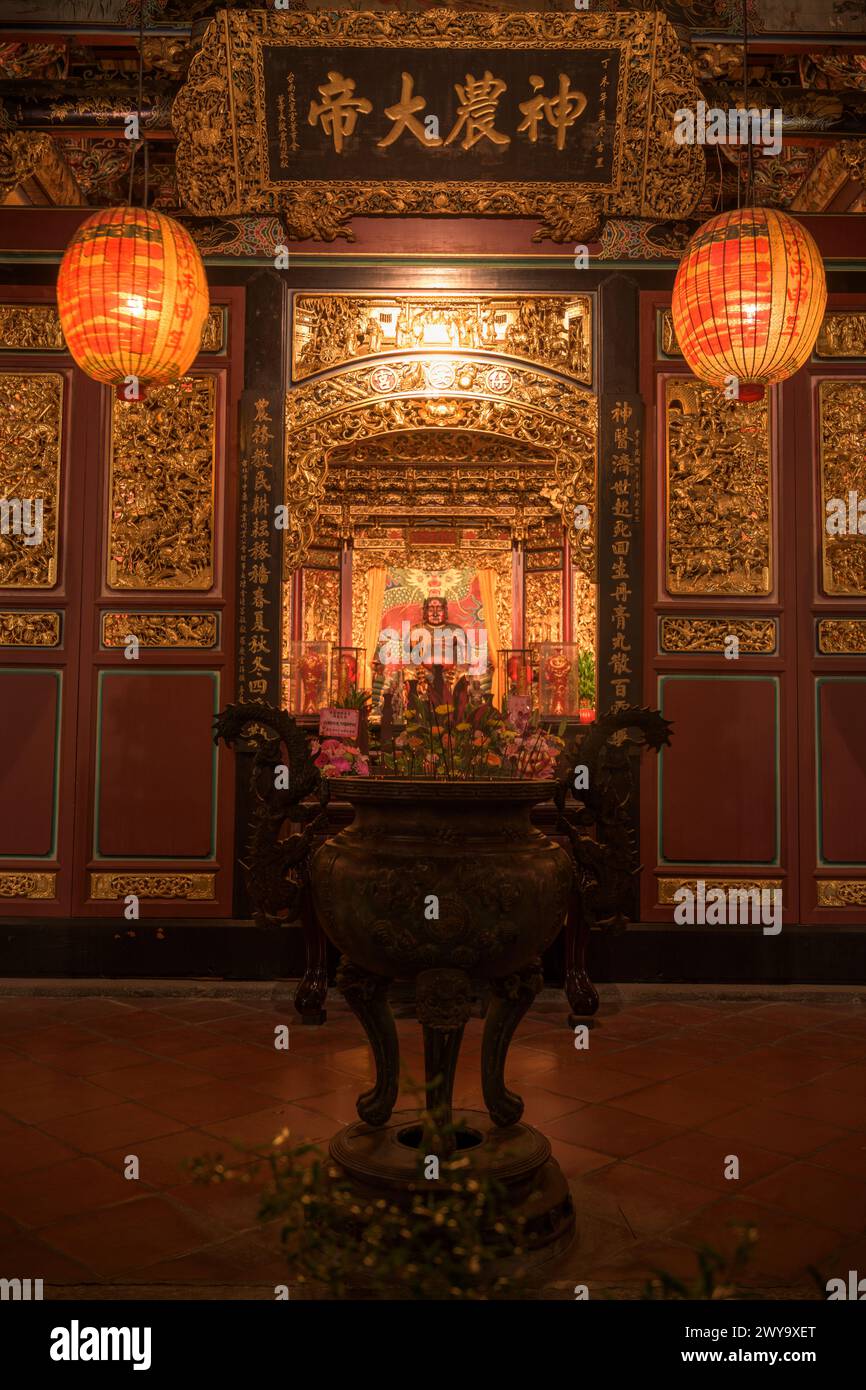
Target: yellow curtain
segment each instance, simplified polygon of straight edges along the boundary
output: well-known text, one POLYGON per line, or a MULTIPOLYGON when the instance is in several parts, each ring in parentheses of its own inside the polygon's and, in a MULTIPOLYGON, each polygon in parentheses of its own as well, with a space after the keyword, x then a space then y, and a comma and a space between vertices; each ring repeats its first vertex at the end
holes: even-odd
POLYGON ((486 568, 477 571, 481 601, 487 635, 488 656, 493 665, 492 687, 494 704, 496 708, 500 707, 505 687, 504 676, 499 657, 498 624, 496 604, 496 571, 486 568))
POLYGON ((379 645, 383 603, 387 572, 384 566, 372 566, 367 575, 367 608, 363 678, 361 684, 362 689, 372 690, 373 676, 372 663, 376 656, 379 645))

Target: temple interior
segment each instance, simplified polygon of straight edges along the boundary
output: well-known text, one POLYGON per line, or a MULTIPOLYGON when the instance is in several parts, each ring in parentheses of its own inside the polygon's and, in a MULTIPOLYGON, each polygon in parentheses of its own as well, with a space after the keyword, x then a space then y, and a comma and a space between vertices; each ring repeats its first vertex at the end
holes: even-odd
POLYGON ((54 1360, 83 1360, 81 1320, 144 1304, 156 1330, 189 1304, 591 1301, 679 1352, 683 1320, 641 1324, 643 1306, 700 1302, 741 1348, 755 1319, 822 1324, 819 1304, 866 1292, 866 687, 866 9, 862 0, 450 0, 4 0, 0 24, 0 1293, 70 1305, 80 1343, 59 1341, 54 1360))

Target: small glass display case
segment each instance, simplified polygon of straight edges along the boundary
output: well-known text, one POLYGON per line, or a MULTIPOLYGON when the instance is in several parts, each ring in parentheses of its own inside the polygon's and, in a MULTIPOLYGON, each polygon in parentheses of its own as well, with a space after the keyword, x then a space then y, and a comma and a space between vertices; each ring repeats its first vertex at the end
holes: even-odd
POLYGON ((533 673, 531 653, 529 649, 510 649, 502 651, 500 658, 504 672, 504 692, 506 696, 528 697, 532 695, 533 673))
POLYGON ((331 643, 318 641, 294 641, 289 643, 286 658, 286 701, 289 712, 299 716, 318 716, 320 709, 327 707, 331 685, 331 643))
POLYGON ((557 717, 572 717, 580 715, 580 649, 576 643, 540 643, 537 648, 538 670, 539 711, 542 716, 557 717))

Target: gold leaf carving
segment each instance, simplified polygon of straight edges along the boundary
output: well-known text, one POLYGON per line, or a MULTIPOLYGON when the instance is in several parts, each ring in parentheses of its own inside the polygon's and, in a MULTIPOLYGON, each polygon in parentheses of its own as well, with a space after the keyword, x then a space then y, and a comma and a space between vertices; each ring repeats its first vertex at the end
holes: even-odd
POLYGON ((776 623, 773 618, 702 617, 668 616, 661 618, 660 631, 660 650, 667 653, 711 653, 724 651, 727 637, 733 635, 738 638, 741 653, 769 654, 775 653, 777 640, 776 623))
POLYGON ((215 896, 215 873, 120 873, 102 872, 90 874, 90 897, 94 900, 117 900, 131 894, 140 898, 157 899, 212 900, 215 896))
MULTIPOLYGON (((742 891, 781 890, 783 886, 781 879, 708 879, 701 879, 707 892, 717 888, 726 892, 730 890, 742 891)), ((675 893, 682 888, 688 888, 691 892, 696 893, 697 879, 671 878, 658 878, 658 901, 662 906, 676 903, 675 893)))
POLYGON ((694 105, 700 95, 691 62, 672 27, 661 14, 470 13, 441 9, 424 13, 329 12, 293 13, 222 11, 210 24, 173 108, 172 119, 178 138, 178 185, 185 205, 197 215, 211 216, 255 212, 283 212, 291 239, 355 239, 348 222, 354 216, 458 215, 536 218, 541 223, 533 239, 587 241, 605 214, 663 219, 683 217, 697 205, 705 181, 705 161, 700 147, 676 144, 673 137, 675 110, 694 105), (263 160, 263 123, 260 102, 262 44, 263 40, 330 49, 425 47, 453 49, 459 75, 459 49, 550 49, 603 44, 628 53, 618 114, 622 123, 615 191, 600 192, 596 185, 519 182, 368 180, 271 184, 263 160))
POLYGON ((30 610, 0 611, 0 646, 9 647, 55 647, 59 645, 60 638, 61 616, 59 612, 39 612, 30 610))
POLYGON ((48 588, 56 582, 61 454, 63 379, 60 374, 36 373, 26 375, 0 371, 0 497, 12 509, 0 519, 0 588, 48 588), (41 541, 28 544, 38 520, 37 503, 42 500, 41 541), (13 504, 19 503, 28 534, 21 530, 21 519, 16 523, 13 504))
POLYGON ((592 324, 590 296, 535 295, 518 297, 503 295, 447 296, 372 296, 360 294, 299 294, 294 299, 293 376, 298 381, 322 370, 381 353, 419 349, 479 350, 523 359, 554 369, 586 385, 592 385, 592 324))
POLYGON ((0 898, 19 898, 45 900, 56 899, 56 872, 34 872, 19 870, 0 871, 0 898))
POLYGON ((141 402, 113 401, 108 582, 113 589, 161 589, 208 590, 213 582, 215 429, 215 380, 211 377, 185 377, 181 382, 153 388, 141 402))
POLYGON ((107 612, 102 615, 102 646, 109 648, 126 647, 130 636, 137 637, 141 646, 149 648, 212 648, 217 644, 218 628, 217 615, 212 613, 150 614, 119 612, 107 612))
POLYGON ((827 502, 841 498, 847 511, 849 491, 855 491, 861 499, 866 496, 866 381, 836 378, 819 384, 819 439, 822 497, 821 527, 824 589, 828 595, 866 596, 866 536, 855 534, 830 535, 826 530, 827 502))
POLYGON ((817 905, 822 907, 843 906, 866 906, 866 880, 860 879, 845 879, 841 880, 817 880, 817 905))
POLYGON ((330 641, 334 646, 339 646, 340 624, 340 573, 336 570, 305 569, 303 576, 303 621, 304 641, 330 641))
MULTIPOLYGON (((58 311, 53 305, 24 305, 16 303, 0 304, 0 351, 42 351, 65 352, 67 348, 58 311)), ((224 347, 225 311, 221 306, 212 306, 208 312, 203 326, 200 352, 217 353, 224 347)))
POLYGON ((818 651, 822 654, 866 654, 866 619, 842 618, 820 618, 817 625, 818 651))
POLYGON ((866 358, 866 313, 853 311, 840 311, 826 314, 823 320, 816 344, 815 355, 823 359, 866 358))
POLYGON ((694 379, 676 378, 666 381, 667 526, 666 531, 666 575, 669 594, 756 595, 772 591, 771 510, 771 456, 767 401, 748 404, 725 400, 717 390, 694 379))

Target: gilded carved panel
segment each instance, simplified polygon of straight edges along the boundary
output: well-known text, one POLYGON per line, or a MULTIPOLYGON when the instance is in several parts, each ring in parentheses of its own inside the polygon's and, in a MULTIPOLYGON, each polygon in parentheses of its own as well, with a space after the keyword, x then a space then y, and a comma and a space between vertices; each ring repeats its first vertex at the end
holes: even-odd
POLYGON ((51 900, 56 898, 56 872, 34 872, 22 870, 0 871, 0 898, 5 899, 21 898, 35 900, 51 900))
POLYGON ((303 638, 307 641, 328 641, 337 647, 340 643, 340 571, 333 569, 327 570, 305 568, 303 572, 303 638))
POLYGON ((866 619, 844 618, 820 618, 817 623, 817 644, 818 652, 823 655, 850 655, 866 654, 866 619))
POLYGON ((739 644, 739 653, 773 655, 777 646, 777 626, 774 618, 743 618, 732 616, 710 617, 666 616, 661 618, 659 631, 660 651, 664 653, 725 653, 729 636, 735 636, 739 644))
POLYGON ((839 311, 825 314, 815 347, 815 356, 824 359, 839 359, 866 358, 866 312, 859 311, 839 311))
MULTIPOLYGON (((0 351, 13 351, 66 352, 67 348, 58 311, 53 305, 24 305, 17 303, 0 304, 0 351)), ((201 352, 218 353, 225 347, 225 307, 212 306, 207 315, 202 330, 201 352)))
POLYGON ((218 615, 214 613, 151 613, 107 612, 102 614, 101 639, 103 648, 124 648, 132 635, 136 637, 140 645, 147 648, 214 648, 218 639, 218 615))
POLYGON ((214 581, 214 506, 216 414, 216 381, 210 377, 185 377, 181 382, 154 388, 140 402, 113 401, 110 477, 108 585, 113 589, 206 591, 214 581))
MULTIPOLYGON (((781 879, 707 879, 699 880, 704 882, 706 891, 713 889, 744 891, 748 892, 766 890, 782 890, 783 884, 781 879)), ((682 888, 688 888, 692 893, 696 892, 697 879, 669 878, 658 878, 658 904, 663 905, 674 905, 677 901, 675 894, 682 888)))
POLYGON ((0 647, 56 647, 60 644, 61 614, 55 611, 41 612, 30 610, 0 610, 0 647))
POLYGON ((818 398, 819 428, 819 451, 822 503, 821 526, 824 593, 831 595, 866 596, 866 537, 857 530, 856 501, 854 508, 854 530, 851 526, 850 493, 866 499, 866 380, 836 378, 820 382, 818 398), (832 520, 838 529, 827 532, 832 520), (845 519, 844 525, 837 520, 840 512, 845 519))
POLYGON ((213 900, 215 896, 215 873, 177 873, 173 872, 135 873, 94 872, 90 874, 90 896, 92 900, 105 901, 121 899, 130 894, 147 899, 213 900))
POLYGON ((0 588, 30 589, 51 587, 57 580, 58 524, 60 501, 63 396, 63 377, 58 373, 21 373, 0 372, 0 588))
POLYGON ((773 588, 772 501, 772 474, 769 418, 767 400, 748 404, 725 400, 716 389, 697 380, 676 377, 665 382, 666 476, 666 588, 671 595, 767 595, 773 588))
POLYGON ((845 879, 841 880, 818 880, 817 885, 817 907, 831 907, 844 906, 859 907, 866 906, 866 880, 860 879, 845 879))
POLYGON ((562 641, 562 570, 525 573, 524 580, 524 646, 531 647, 542 642, 562 641))
POLYGON ((592 385, 592 302, 589 296, 534 295, 380 296, 329 293, 295 295, 293 313, 293 376, 296 382, 322 370, 390 351, 476 350, 525 359, 560 372, 586 385, 592 385))

